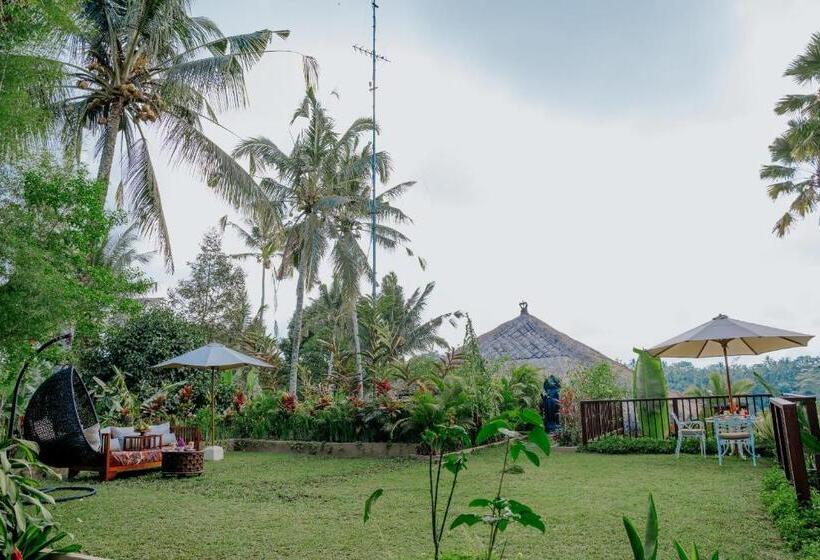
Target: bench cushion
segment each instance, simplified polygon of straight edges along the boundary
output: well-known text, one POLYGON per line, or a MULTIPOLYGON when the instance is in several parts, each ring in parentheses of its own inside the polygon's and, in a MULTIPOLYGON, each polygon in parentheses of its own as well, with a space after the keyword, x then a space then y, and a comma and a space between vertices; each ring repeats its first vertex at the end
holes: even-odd
POLYGON ((115 466, 133 466, 151 463, 160 463, 162 459, 162 453, 160 449, 148 449, 140 451, 113 451, 111 454, 111 463, 115 466))

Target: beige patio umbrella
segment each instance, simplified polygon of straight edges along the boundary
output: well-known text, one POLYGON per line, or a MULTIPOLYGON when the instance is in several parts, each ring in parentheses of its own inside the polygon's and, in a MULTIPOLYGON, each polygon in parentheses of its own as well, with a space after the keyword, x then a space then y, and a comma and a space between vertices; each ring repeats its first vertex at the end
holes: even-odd
POLYGON ((734 405, 728 360, 728 356, 757 355, 788 348, 805 347, 814 336, 733 319, 721 313, 710 321, 646 350, 655 357, 684 358, 724 357, 724 361, 730 408, 734 411, 734 405))
POLYGON ((271 364, 227 347, 218 343, 212 342, 206 345, 176 357, 164 361, 151 367, 154 368, 171 368, 188 367, 196 369, 211 371, 210 399, 211 411, 211 430, 210 445, 214 448, 215 438, 215 387, 216 371, 234 369, 246 366, 252 366, 264 368, 275 368, 271 364))

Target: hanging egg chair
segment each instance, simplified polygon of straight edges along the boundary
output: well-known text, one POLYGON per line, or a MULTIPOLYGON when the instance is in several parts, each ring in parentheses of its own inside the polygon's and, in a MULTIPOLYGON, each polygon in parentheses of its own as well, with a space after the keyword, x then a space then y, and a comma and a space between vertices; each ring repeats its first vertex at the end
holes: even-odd
POLYGON ((40 448, 40 460, 46 464, 58 468, 68 468, 74 470, 99 470, 103 457, 100 450, 100 424, 90 395, 82 379, 73 366, 61 366, 47 379, 43 382, 30 399, 24 418, 23 429, 25 438, 38 444, 40 448))

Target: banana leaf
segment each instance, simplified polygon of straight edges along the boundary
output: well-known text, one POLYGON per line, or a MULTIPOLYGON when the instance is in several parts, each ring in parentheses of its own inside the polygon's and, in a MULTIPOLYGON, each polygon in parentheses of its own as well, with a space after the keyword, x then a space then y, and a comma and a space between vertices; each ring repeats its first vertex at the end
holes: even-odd
MULTIPOLYGON (((652 356, 644 350, 635 348, 633 350, 638 356, 633 374, 633 395, 635 399, 667 399, 668 393, 665 377, 660 359, 652 356)), ((659 402, 635 401, 635 416, 638 422, 642 436, 665 439, 669 431, 669 415, 668 402, 664 400, 659 402)))

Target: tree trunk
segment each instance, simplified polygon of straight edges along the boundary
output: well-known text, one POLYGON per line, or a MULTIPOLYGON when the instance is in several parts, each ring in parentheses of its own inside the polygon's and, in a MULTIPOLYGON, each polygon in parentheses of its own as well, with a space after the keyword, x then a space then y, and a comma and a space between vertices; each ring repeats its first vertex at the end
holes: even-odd
POLYGON ((260 309, 259 313, 262 324, 264 327, 264 320, 265 298, 265 283, 266 271, 263 263, 262 270, 262 287, 261 298, 260 309))
POLYGON ((291 363, 289 378, 289 393, 296 396, 297 388, 298 363, 301 338, 301 334, 303 314, 303 307, 305 283, 305 258, 301 255, 298 270, 298 275, 296 291, 296 306, 294 314, 294 327, 292 335, 292 340, 291 363))
POLYGON ((363 400, 364 398, 364 379, 361 352, 361 345, 358 320, 357 311, 357 305, 352 305, 351 317, 353 336, 356 368, 358 383, 358 397, 363 400))
MULTIPOLYGON (((105 132, 106 137, 104 143, 97 177, 97 181, 104 182, 107 187, 109 185, 111 172, 116 145, 117 135, 119 130, 123 109, 123 100, 117 99, 113 104, 109 114, 105 132)), ((103 195, 103 200, 107 195, 108 189, 106 188, 103 195)))

